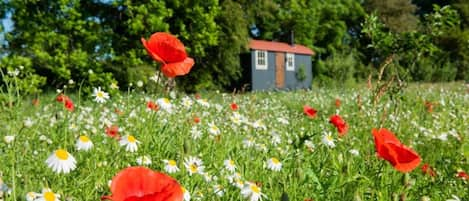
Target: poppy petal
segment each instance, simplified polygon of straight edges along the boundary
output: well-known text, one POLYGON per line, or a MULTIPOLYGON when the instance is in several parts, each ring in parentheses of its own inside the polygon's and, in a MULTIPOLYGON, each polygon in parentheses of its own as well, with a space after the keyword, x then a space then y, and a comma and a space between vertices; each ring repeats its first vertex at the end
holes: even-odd
POLYGON ((141 38, 141 41, 145 48, 148 54, 155 60, 161 63, 165 64, 166 62, 155 53, 155 51, 151 50, 149 46, 147 41, 143 38, 141 38))
POLYGON ((162 66, 161 70, 165 76, 172 78, 178 76, 185 75, 190 72, 190 71, 194 64, 194 60, 192 58, 188 57, 186 59, 181 62, 169 63, 162 66))
POLYGON ((374 137, 376 151, 379 157, 384 159, 391 163, 396 170, 403 172, 409 172, 416 168, 420 164, 421 160, 420 156, 413 150, 407 147, 400 142, 392 132, 386 129, 382 128, 378 130, 373 128, 372 132, 374 137))
POLYGON ((304 105, 303 107, 303 111, 308 117, 313 118, 316 116, 317 110, 316 110, 313 108, 307 105, 304 105))
POLYGON ((393 150, 395 153, 396 160, 394 165, 393 165, 398 171, 405 172, 409 172, 416 168, 420 163, 421 162, 421 158, 420 157, 416 152, 402 144, 388 143, 389 148, 393 150))
POLYGON ((183 43, 174 36, 170 34, 163 32, 158 32, 153 34, 147 42, 146 45, 147 50, 152 53, 151 55, 155 54, 160 58, 166 63, 180 62, 186 59, 187 55, 183 43))
POLYGON ((182 201, 183 195, 180 185, 172 178, 166 175, 144 167, 130 167, 121 171, 113 178, 111 186, 112 198, 113 201, 147 200, 160 201, 182 201))

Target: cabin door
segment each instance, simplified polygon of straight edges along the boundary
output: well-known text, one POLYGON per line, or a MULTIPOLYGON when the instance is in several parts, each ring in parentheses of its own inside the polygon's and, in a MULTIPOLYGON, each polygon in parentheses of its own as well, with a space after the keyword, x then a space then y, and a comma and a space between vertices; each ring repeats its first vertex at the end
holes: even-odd
POLYGON ((276 54, 275 71, 276 78, 275 79, 276 87, 279 88, 284 88, 285 84, 285 53, 281 52, 277 52, 276 54))

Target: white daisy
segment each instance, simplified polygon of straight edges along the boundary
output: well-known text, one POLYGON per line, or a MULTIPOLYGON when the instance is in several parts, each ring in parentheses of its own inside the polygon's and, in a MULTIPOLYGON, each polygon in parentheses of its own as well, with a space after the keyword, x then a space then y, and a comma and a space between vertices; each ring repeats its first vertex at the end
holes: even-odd
POLYGON ((155 82, 156 83, 160 82, 159 81, 159 77, 158 74, 155 74, 149 78, 151 80, 155 82))
POLYGON ((41 195, 41 194, 34 192, 28 192, 26 195, 26 201, 33 201, 41 195))
POLYGON ((39 197, 33 201, 59 201, 61 195, 54 193, 51 189, 45 188, 41 191, 43 192, 37 196, 39 197))
POLYGON ((220 133, 220 129, 212 122, 213 123, 209 123, 209 133, 210 133, 215 136, 219 135, 220 133))
POLYGON ((231 172, 234 172, 236 170, 236 166, 233 160, 229 159, 227 160, 225 160, 224 163, 225 168, 231 172))
POLYGON ((261 188, 259 187, 255 184, 250 182, 246 182, 246 183, 242 189, 241 188, 241 193, 243 196, 251 201, 255 201, 262 200, 262 196, 263 198, 265 195, 261 193, 261 188))
POLYGON ((161 98, 157 99, 157 103, 161 108, 162 109, 169 113, 173 112, 172 111, 172 108, 173 106, 168 98, 161 98))
POLYGON ((138 148, 137 144, 140 143, 134 136, 130 135, 126 135, 120 139, 119 143, 121 146, 125 146, 126 151, 130 152, 134 152, 138 150, 138 148))
POLYGON ((322 139, 322 143, 331 148, 334 148, 335 146, 334 140, 331 133, 329 132, 324 134, 322 139))
POLYGON ((8 144, 14 141, 15 137, 14 135, 7 135, 5 136, 4 137, 4 141, 8 144))
POLYGON ((190 157, 185 159, 184 165, 188 172, 190 176, 193 174, 200 173, 198 174, 203 174, 204 170, 204 168, 202 160, 198 158, 194 157, 190 157))
POLYGON ((24 121, 24 125, 27 129, 28 128, 32 127, 34 123, 31 118, 30 119, 29 117, 25 119, 24 121))
POLYGON ((200 130, 199 131, 195 125, 194 128, 193 126, 190 132, 191 133, 191 137, 195 140, 201 138, 202 134, 202 132, 200 130))
POLYGON ((86 151, 90 150, 93 146, 93 144, 91 140, 87 136, 83 135, 81 136, 77 139, 76 146, 77 150, 81 150, 86 151))
POLYGON ((205 107, 210 107, 210 105, 206 99, 199 99, 198 98, 197 103, 205 107))
POLYGON ((277 158, 274 157, 270 158, 267 162, 267 168, 274 171, 280 171, 282 168, 282 164, 277 158))
POLYGON ((287 125, 289 124, 289 121, 287 119, 280 117, 278 117, 277 120, 278 121, 282 124, 287 125))
POLYGON ((350 149, 349 152, 350 153, 355 156, 358 156, 359 155, 359 151, 356 149, 350 149))
POLYGON ((225 191, 223 187, 224 186, 222 186, 218 184, 217 184, 213 186, 213 190, 216 195, 220 197, 222 197, 224 195, 224 191, 225 191))
POLYGON ((186 96, 182 98, 182 104, 185 108, 189 108, 193 105, 193 101, 188 97, 186 96))
POLYGON ((141 156, 137 157, 136 161, 138 165, 150 165, 152 163, 151 158, 147 155, 143 155, 145 156, 141 156))
POLYGON ((247 139, 246 137, 243 141, 243 143, 244 147, 248 148, 254 146, 255 144, 254 138, 252 137, 248 137, 247 139))
POLYGON ((186 188, 182 187, 181 187, 183 194, 183 200, 186 201, 190 201, 191 198, 190 193, 186 188))
POLYGON ((93 93, 94 98, 95 96, 95 101, 99 103, 103 103, 106 102, 107 99, 109 99, 109 94, 101 90, 101 87, 97 87, 99 88, 94 88, 93 93))
POLYGON ((165 167, 164 167, 166 172, 170 173, 174 173, 179 171, 180 170, 177 166, 177 164, 175 160, 163 160, 164 164, 165 162, 165 167))
POLYGON ((47 164, 49 168, 51 168, 54 172, 59 173, 68 173, 76 168, 76 161, 74 157, 64 149, 58 149, 51 154, 46 161, 47 164))

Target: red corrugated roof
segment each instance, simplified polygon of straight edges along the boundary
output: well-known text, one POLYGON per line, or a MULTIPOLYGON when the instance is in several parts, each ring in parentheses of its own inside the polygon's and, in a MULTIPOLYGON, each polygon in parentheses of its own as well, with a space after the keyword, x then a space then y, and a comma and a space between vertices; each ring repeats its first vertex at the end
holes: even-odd
POLYGON ((257 50, 263 50, 281 52, 287 52, 301 54, 312 55, 316 54, 310 49, 302 45, 296 44, 293 46, 287 43, 259 40, 251 40, 249 44, 249 48, 257 50))

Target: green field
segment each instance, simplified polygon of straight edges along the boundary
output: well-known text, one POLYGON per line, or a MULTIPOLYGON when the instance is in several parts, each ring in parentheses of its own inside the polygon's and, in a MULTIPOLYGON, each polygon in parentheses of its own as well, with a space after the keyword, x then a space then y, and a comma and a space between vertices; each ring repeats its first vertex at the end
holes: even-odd
POLYGON ((287 195, 291 201, 316 200, 469 200, 469 178, 464 178, 462 172, 469 172, 469 88, 462 83, 411 85, 404 90, 393 94, 385 93, 379 101, 373 102, 374 93, 365 87, 332 89, 316 88, 310 91, 248 93, 244 94, 202 93, 198 99, 192 94, 155 95, 132 89, 128 93, 112 96, 104 103, 97 103, 91 95, 67 94, 74 103, 74 111, 65 110, 63 103, 56 101, 56 94, 39 96, 39 105, 31 105, 32 97, 23 97, 24 101, 13 104, 3 103, 0 112, 0 167, 3 183, 3 200, 25 200, 28 192, 40 193, 43 188, 49 188, 60 196, 60 200, 91 201, 110 194, 108 183, 119 170, 129 166, 138 166, 138 157, 147 156, 152 162, 143 166, 166 173, 178 181, 190 194, 192 200, 250 200, 241 194, 241 187, 249 182, 257 185, 263 195, 262 200, 286 200, 287 195), (393 132, 402 143, 416 151, 420 156, 422 161, 418 167, 409 173, 402 173, 394 169, 390 163, 376 156, 372 128, 386 128, 393 132), (46 159, 58 149, 66 149, 76 160, 76 168, 69 173, 57 173, 47 166, 46 159), (106 134, 106 128, 112 125, 118 126, 120 136, 133 135, 138 142, 136 151, 130 152, 115 139, 106 134), (349 127, 348 133, 341 138, 329 119, 333 114, 339 114, 349 127), (78 151, 76 145, 77 139, 83 135, 89 137, 94 146, 88 151, 78 151), (147 109, 147 101, 155 101, 160 98, 168 98, 171 106, 160 103, 158 111, 147 109), (190 172, 183 164, 192 157, 200 159, 202 164, 198 163, 198 172, 190 172), (175 160, 180 171, 167 173, 164 160, 175 160), (308 105, 318 110, 316 118, 308 118, 303 112, 303 105, 308 105), (269 170, 268 161, 277 158, 282 165, 279 171, 269 170), (224 166, 224 160, 232 160, 237 168, 233 173, 224 166), (323 142, 327 134, 333 141, 334 145, 323 142), (234 112, 229 106, 235 102, 239 108, 234 112), (425 174, 421 167, 425 164, 430 165, 425 174), (336 106, 336 99, 340 100, 340 106, 336 106), (194 118, 200 119, 199 123, 194 122, 194 118), (428 170, 436 173, 432 176, 428 170))

